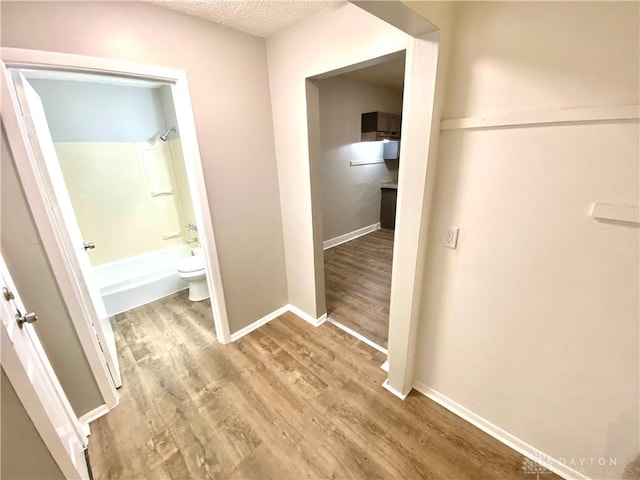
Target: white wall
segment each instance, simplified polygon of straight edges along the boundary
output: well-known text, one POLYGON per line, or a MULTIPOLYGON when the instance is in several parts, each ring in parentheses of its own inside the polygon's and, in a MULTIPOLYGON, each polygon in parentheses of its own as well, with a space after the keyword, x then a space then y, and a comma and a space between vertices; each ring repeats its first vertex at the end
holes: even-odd
POLYGON ((287 303, 287 293, 280 206, 275 157, 265 40, 142 2, 99 1, 95 2, 36 2, 2 1, 2 46, 28 48, 120 59, 186 70, 193 106, 194 116, 219 257, 231 332, 236 331, 287 303))
MULTIPOLYGON (((639 430, 639 227, 595 221, 589 215, 593 201, 638 205, 640 142, 638 121, 592 123, 442 132, 425 279, 425 286, 417 344, 416 381, 439 392, 556 459, 615 458, 622 469, 640 453, 639 430), (449 226, 460 227, 459 249, 451 251, 440 246, 442 232, 449 226)), ((638 3, 594 2, 472 2, 457 5, 445 109, 445 117, 470 117, 580 107, 639 103, 639 7, 638 3)), ((583 472, 590 477, 622 477, 587 465, 583 472)))
POLYGON ((639 93, 638 22, 637 11, 632 2, 594 2, 587 5, 583 2, 481 2, 476 4, 470 2, 458 7, 455 22, 454 52, 451 58, 449 86, 444 113, 445 118, 474 117, 518 111, 531 111, 553 109, 564 107, 620 105, 637 102, 639 93))
POLYGON ((307 103, 305 79, 406 49, 409 38, 404 33, 350 4, 342 4, 322 12, 268 39, 267 44, 272 101, 286 260, 289 302, 313 316, 324 313, 316 297, 316 286, 311 195, 309 155, 309 138, 307 128, 307 103))
POLYGON ((397 181, 398 169, 398 162, 394 160, 373 164, 351 166, 350 161, 381 161, 383 157, 382 142, 361 142, 361 113, 379 111, 394 113, 402 113, 402 92, 391 88, 381 87, 357 81, 341 76, 331 78, 319 80, 320 135, 322 182, 322 204, 323 240, 327 240, 379 222, 381 189, 379 183, 387 181, 397 181))
POLYGON ((155 88, 138 86, 118 85, 85 81, 76 81, 44 79, 31 79, 29 81, 42 99, 53 142, 135 142, 155 140, 169 128, 165 123, 161 107, 159 90, 155 88))

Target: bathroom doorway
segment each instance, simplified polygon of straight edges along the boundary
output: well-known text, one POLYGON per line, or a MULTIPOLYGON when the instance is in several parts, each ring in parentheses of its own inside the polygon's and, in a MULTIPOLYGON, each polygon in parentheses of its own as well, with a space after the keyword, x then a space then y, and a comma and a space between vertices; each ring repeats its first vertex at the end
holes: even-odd
POLYGON ((160 296, 189 287, 194 278, 192 265, 182 281, 177 275, 178 263, 200 247, 206 276, 204 290, 211 294, 210 323, 221 343, 227 343, 229 337, 213 233, 184 72, 159 67, 122 65, 115 61, 3 48, 3 58, 9 68, 3 71, 3 94, 8 90, 13 116, 6 116, 8 136, 23 186, 55 275, 97 382, 109 408, 118 403, 114 388, 120 384, 117 355, 109 316, 147 302, 140 294, 160 296), (140 98, 116 101, 108 95, 116 91, 132 95, 135 90, 140 98), (135 185, 125 182, 122 172, 135 171, 143 181, 135 185), (140 116, 140 106, 146 101, 155 113, 151 119, 140 116), (76 109, 93 109, 93 115, 76 116, 76 109), (13 68, 8 58, 26 58, 13 68), (70 72, 68 63, 75 64, 78 72, 70 72), (54 68, 57 59, 61 62, 59 71, 54 68), (32 64, 38 68, 25 68, 25 63, 32 64), (86 104, 92 93, 95 101, 86 104), (101 254, 89 260, 94 251, 101 254), (19 139, 15 131, 25 132, 19 139), (103 240, 94 241, 92 234, 103 240))
POLYGON ((100 323, 105 345, 99 340, 107 358, 107 365, 117 388, 122 384, 112 323, 115 316, 189 288, 191 300, 202 301, 209 298, 192 199, 190 194, 170 86, 152 82, 83 75, 79 74, 66 79, 39 72, 33 72, 16 79, 31 110, 35 109, 39 97, 46 120, 41 127, 42 137, 47 126, 54 148, 46 164, 58 205, 66 205, 64 218, 67 229, 74 232, 86 253, 79 255, 90 264, 84 273, 100 323), (184 268, 189 263, 194 264, 192 268, 184 268))
MULTIPOLYGON (((174 273, 181 259, 200 253, 192 198, 190 193, 170 87, 137 80, 113 82, 110 78, 79 78, 70 80, 31 77, 28 81, 42 101, 65 189, 84 242, 95 280, 109 317, 119 314, 186 288, 189 284, 174 273)), ((65 195, 65 191, 56 191, 57 196, 65 195)))

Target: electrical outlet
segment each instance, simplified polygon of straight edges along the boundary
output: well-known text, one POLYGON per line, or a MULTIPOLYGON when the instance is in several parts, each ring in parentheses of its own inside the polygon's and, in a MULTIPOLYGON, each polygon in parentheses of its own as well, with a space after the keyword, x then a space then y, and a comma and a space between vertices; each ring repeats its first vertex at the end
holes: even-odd
POLYGON ((452 249, 456 249, 459 231, 459 228, 448 228, 445 233, 443 241, 444 246, 452 249))

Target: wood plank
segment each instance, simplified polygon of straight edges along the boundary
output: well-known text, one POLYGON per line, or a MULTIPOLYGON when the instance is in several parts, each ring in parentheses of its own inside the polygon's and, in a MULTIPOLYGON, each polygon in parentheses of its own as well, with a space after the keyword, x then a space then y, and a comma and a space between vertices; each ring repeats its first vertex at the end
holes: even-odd
POLYGON ((404 403, 380 387, 385 375, 379 367, 385 356, 330 324, 315 328, 288 312, 233 344, 217 345, 211 321, 207 319, 206 302, 191 303, 183 292, 116 317, 116 334, 123 374, 120 405, 93 423, 89 449, 95 478, 206 478, 472 478, 493 479, 530 478, 521 472, 523 457, 429 399, 413 392, 404 403))
POLYGON ((387 348, 393 245, 393 231, 382 229, 324 251, 325 279, 325 292, 328 317, 350 328, 383 348, 387 348))

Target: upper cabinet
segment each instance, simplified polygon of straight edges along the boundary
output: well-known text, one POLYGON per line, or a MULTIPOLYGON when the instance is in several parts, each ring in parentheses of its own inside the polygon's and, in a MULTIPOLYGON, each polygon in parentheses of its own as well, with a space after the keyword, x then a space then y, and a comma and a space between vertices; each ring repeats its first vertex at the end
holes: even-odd
POLYGON ((383 112, 370 112, 361 114, 361 141, 399 140, 401 127, 401 115, 383 112))
POLYGON ((398 114, 381 114, 387 118, 388 127, 388 131, 392 133, 400 135, 401 127, 401 116, 398 114))

